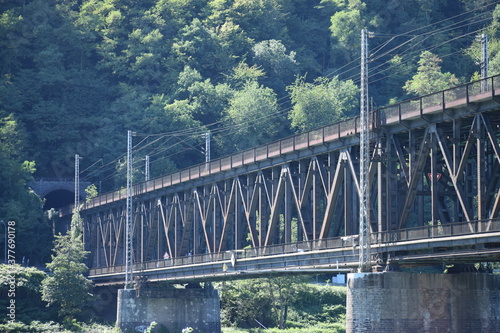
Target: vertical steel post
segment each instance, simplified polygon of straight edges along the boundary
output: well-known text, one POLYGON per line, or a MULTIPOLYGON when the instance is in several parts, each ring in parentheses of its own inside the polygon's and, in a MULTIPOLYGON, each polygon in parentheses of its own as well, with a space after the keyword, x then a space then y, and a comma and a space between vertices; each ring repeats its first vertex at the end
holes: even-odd
MULTIPOLYGON (((431 147, 430 154, 430 173, 429 177, 431 193, 431 226, 437 226, 439 218, 438 211, 438 202, 437 169, 438 162, 437 161, 437 149, 436 128, 435 123, 429 126, 432 129, 432 133, 430 133, 430 143, 431 147)), ((432 229, 433 233, 435 230, 433 227, 432 229)))
POLYGON ((145 181, 149 181, 150 179, 150 159, 149 155, 146 155, 145 160, 145 181))
POLYGON ((206 163, 210 162, 211 158, 211 154, 210 147, 211 136, 210 132, 207 132, 205 135, 205 154, 206 160, 205 158, 206 163))
POLYGON ((126 235, 125 239, 126 243, 126 249, 125 253, 126 255, 125 262, 126 270, 125 289, 131 289, 133 280, 133 261, 132 226, 133 228, 132 219, 132 132, 129 130, 127 134, 127 184, 126 207, 126 227, 125 229, 126 235))
POLYGON ((488 76, 488 65, 489 61, 488 56, 488 35, 486 34, 482 34, 481 37, 482 52, 481 63, 481 77, 483 80, 481 85, 482 91, 482 92, 486 92, 488 89, 488 87, 486 79, 488 76))
MULTIPOLYGON (((476 124, 476 148, 477 153, 476 157, 477 181, 477 220, 483 220, 487 216, 485 210, 486 190, 486 186, 485 167, 487 162, 486 159, 486 149, 484 127, 482 123, 482 116, 476 116, 477 119, 476 124)), ((476 231, 481 231, 481 224, 478 224, 478 230, 476 231)))
POLYGON ((377 165, 377 210, 378 234, 377 241, 380 242, 382 241, 381 236, 384 230, 383 219, 384 214, 383 213, 384 204, 383 206, 383 164, 381 160, 382 154, 383 149, 381 139, 377 143, 377 153, 376 155, 378 160, 377 165))
POLYGON ((371 271, 370 231, 369 220, 369 186, 368 182, 369 174, 369 118, 368 79, 368 32, 364 28, 361 33, 361 85, 360 108, 361 123, 360 148, 360 169, 359 218, 359 266, 358 270, 361 272, 367 272, 371 271))
POLYGON ((75 196, 75 200, 73 214, 76 214, 76 219, 72 218, 71 228, 74 236, 75 229, 72 228, 78 228, 80 233, 82 234, 82 242, 85 243, 85 235, 83 225, 83 220, 80 216, 80 176, 79 178, 80 172, 80 167, 79 162, 81 158, 78 154, 75 154, 75 190, 74 188, 75 196), (73 226, 73 220, 76 223, 73 226))

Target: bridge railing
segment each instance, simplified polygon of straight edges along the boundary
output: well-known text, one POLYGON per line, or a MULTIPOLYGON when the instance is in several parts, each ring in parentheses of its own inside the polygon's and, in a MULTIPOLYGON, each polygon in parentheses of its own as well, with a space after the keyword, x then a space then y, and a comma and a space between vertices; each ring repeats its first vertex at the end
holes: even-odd
MULTIPOLYGON (((238 153, 201 164, 167 175, 134 185, 133 195, 138 195, 170 186, 204 177, 258 162, 267 160, 274 157, 281 156, 294 151, 303 150, 329 142, 340 140, 360 134, 359 117, 360 116, 338 122, 290 137, 265 145, 242 151, 238 153)), ((372 112, 371 129, 384 125, 401 123, 408 120, 425 117, 446 110, 451 113, 454 107, 458 107, 468 104, 490 99, 500 93, 500 74, 489 78, 476 81, 435 93, 419 97, 393 105, 378 109, 372 112)), ((101 195, 86 202, 83 209, 87 209, 125 199, 125 190, 121 190, 101 195)), ((72 208, 63 212, 72 212, 72 208)))
POLYGON ((490 99, 500 93, 500 76, 497 75, 489 78, 476 81, 444 90, 442 91, 426 95, 375 110, 375 116, 380 125, 402 122, 403 121, 418 118, 448 109, 451 109, 472 103, 490 99))
MULTIPOLYGON (((294 253, 298 254, 310 251, 320 251, 345 248, 353 251, 345 259, 340 256, 338 262, 342 263, 347 258, 351 259, 356 255, 355 251, 358 247, 358 234, 349 236, 339 237, 325 239, 283 244, 213 253, 191 255, 161 260, 153 260, 134 264, 134 271, 138 272, 145 270, 174 267, 196 264, 203 264, 223 261, 240 260, 262 257, 266 257, 294 253)), ((389 246, 393 243, 458 236, 495 232, 500 232, 500 219, 490 219, 467 222, 460 222, 449 224, 430 225, 399 230, 371 233, 371 245, 385 245, 389 246)), ((124 272, 125 265, 93 268, 89 271, 91 276, 124 272)))
POLYGON ((500 219, 489 219, 485 220, 477 220, 469 222, 459 222, 448 224, 441 224, 390 231, 371 234, 372 240, 372 244, 397 242, 445 237, 456 236, 461 236, 500 231, 500 219))

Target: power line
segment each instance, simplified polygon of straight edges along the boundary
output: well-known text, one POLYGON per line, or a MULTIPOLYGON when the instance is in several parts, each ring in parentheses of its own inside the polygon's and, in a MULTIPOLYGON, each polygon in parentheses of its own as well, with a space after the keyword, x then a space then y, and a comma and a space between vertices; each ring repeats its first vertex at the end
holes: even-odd
MULTIPOLYGON (((456 22, 449 26, 445 26, 431 31, 418 34, 413 34, 416 32, 425 28, 429 28, 443 22, 486 8, 494 4, 493 2, 480 8, 472 10, 438 22, 403 33, 397 35, 376 33, 376 37, 392 36, 390 40, 375 48, 371 55, 372 57, 370 61, 375 61, 406 45, 409 42, 413 41, 418 38, 422 38, 417 44, 411 44, 410 48, 402 53, 404 55, 410 50, 415 48, 431 37, 447 32, 465 27, 471 24, 471 20, 476 25, 486 21, 490 20, 492 16, 491 12, 480 13, 471 17, 458 22, 456 22), (380 55, 377 54, 387 45, 398 37, 411 37, 411 39, 403 43, 396 46, 380 55), (488 17, 481 18, 486 15, 488 17)), ((356 69, 356 66, 338 74, 339 76, 356 69)), ((346 80, 356 78, 354 82, 359 82, 356 74, 346 78, 346 80)), ((443 42, 443 45, 456 39, 456 36, 454 39, 443 42)), ((483 28, 475 30, 477 32, 482 30, 483 28)), ((422 50, 424 49, 419 49, 419 54, 422 50)), ((370 70, 373 72, 374 69, 370 70)))

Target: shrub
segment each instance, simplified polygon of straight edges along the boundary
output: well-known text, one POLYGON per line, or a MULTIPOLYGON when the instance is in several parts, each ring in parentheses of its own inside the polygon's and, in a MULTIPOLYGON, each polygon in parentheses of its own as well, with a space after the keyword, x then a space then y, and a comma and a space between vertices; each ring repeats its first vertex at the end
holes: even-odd
POLYGON ((7 333, 53 333, 63 333, 68 332, 63 329, 60 325, 53 322, 52 321, 44 323, 37 321, 33 321, 29 324, 18 322, 11 322, 4 324, 0 324, 0 331, 7 333))
POLYGON ((46 274, 42 271, 34 267, 23 267, 20 265, 1 265, 0 267, 0 313, 1 317, 0 322, 7 322, 8 319, 6 310, 10 298, 8 294, 11 277, 14 277, 16 288, 15 296, 16 304, 16 308, 23 310, 17 311, 15 320, 19 322, 29 323, 34 320, 43 321, 49 321, 56 318, 56 313, 46 307, 47 303, 41 300, 41 281, 45 278, 46 274))

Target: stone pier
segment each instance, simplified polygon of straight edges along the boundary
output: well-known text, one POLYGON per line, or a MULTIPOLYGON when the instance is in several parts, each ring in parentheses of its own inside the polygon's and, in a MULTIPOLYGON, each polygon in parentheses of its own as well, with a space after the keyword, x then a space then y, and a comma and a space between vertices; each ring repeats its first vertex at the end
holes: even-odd
POLYGON ((212 288, 194 288, 178 289, 169 287, 160 289, 159 288, 151 289, 122 289, 118 291, 117 318, 117 324, 123 332, 138 332, 148 326, 154 321, 158 323, 154 331, 155 333, 163 324, 168 330, 168 332, 180 332, 183 328, 190 327, 194 329, 194 332, 201 332, 220 333, 220 301, 218 291, 212 288))
POLYGON ((348 275, 347 306, 347 333, 371 332, 446 333, 465 333, 500 332, 500 275, 480 273, 440 274, 406 273, 397 272, 386 272, 382 273, 354 273, 348 275))

